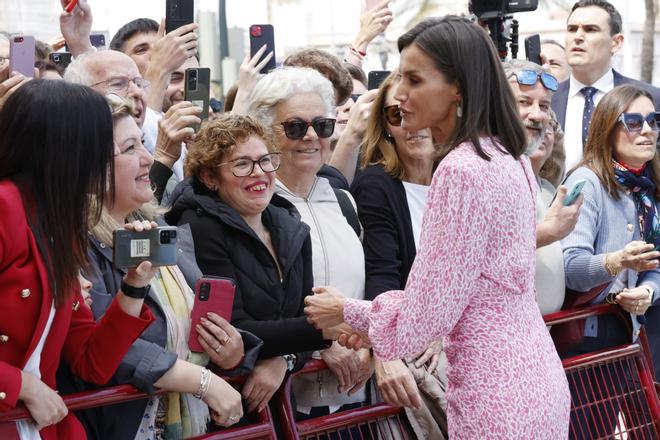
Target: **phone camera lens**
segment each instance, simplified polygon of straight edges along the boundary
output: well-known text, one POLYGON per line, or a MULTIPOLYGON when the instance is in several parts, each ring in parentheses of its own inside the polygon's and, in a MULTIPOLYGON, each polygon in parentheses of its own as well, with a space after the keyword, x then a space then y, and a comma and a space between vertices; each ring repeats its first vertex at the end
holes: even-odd
POLYGON ((258 37, 262 36, 262 27, 257 25, 253 26, 252 26, 250 30, 252 37, 258 37))
POLYGON ((55 63, 59 63, 60 61, 60 55, 53 55, 53 62, 55 63))
POLYGON ((199 298, 201 301, 205 301, 209 299, 210 286, 208 283, 204 283, 201 285, 199 298))
POLYGON ((160 243, 163 244, 169 244, 170 242, 170 236, 169 232, 171 231, 161 231, 160 234, 160 243))

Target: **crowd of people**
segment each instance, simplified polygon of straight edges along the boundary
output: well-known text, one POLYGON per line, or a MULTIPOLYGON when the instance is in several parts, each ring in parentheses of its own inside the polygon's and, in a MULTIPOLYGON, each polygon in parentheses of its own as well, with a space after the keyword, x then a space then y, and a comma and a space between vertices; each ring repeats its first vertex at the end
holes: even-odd
MULTIPOLYGON (((487 31, 477 21, 457 16, 424 19, 397 39, 401 64, 375 90, 368 90, 362 64, 369 43, 387 28, 393 17, 387 0, 361 12, 359 32, 343 58, 315 48, 300 48, 269 73, 259 73, 274 54, 261 50, 241 63, 239 78, 220 106, 212 95, 208 118, 183 95, 185 69, 200 67, 195 22, 165 33, 165 23, 139 17, 121 27, 106 50, 96 50, 88 40, 94 17, 87 0, 80 0, 71 12, 62 11, 59 25, 73 60, 65 70, 48 62, 49 45, 39 43, 33 78, 9 70, 9 35, 0 34, 0 324, 0 413, 24 404, 31 418, 0 425, 2 438, 38 439, 73 438, 126 439, 188 438, 249 421, 268 406, 288 374, 300 370, 309 359, 323 359, 327 370, 297 376, 291 387, 298 421, 383 401, 405 407, 407 422, 418 439, 590 438, 613 435, 621 402, 603 403, 586 412, 571 412, 571 403, 587 392, 568 383, 560 359, 636 341, 645 326, 657 378, 660 374, 660 213, 660 159, 657 153, 660 89, 621 75, 612 68, 612 58, 624 44, 621 14, 606 0, 578 0, 567 18, 565 44, 542 39, 542 65, 516 59, 501 61, 487 31), (177 263, 160 267, 148 260, 126 270, 115 264, 113 233, 120 228, 141 232, 167 225, 177 227, 177 263), (211 311, 192 325, 196 283, 202 276, 230 278, 236 284, 230 321, 211 311), (131 384, 153 397, 70 413, 61 395, 111 384, 131 384), (542 316, 566 308, 604 303, 618 305, 627 322, 608 315, 589 318, 572 328, 545 325, 542 316), (245 376, 241 388, 228 384, 227 376, 245 376), (204 351, 199 353, 187 346, 192 334, 204 351), (588 428, 569 434, 569 422, 588 428), (568 194, 577 182, 582 194, 568 194)), ((345 438, 369 435, 357 426, 345 438)))

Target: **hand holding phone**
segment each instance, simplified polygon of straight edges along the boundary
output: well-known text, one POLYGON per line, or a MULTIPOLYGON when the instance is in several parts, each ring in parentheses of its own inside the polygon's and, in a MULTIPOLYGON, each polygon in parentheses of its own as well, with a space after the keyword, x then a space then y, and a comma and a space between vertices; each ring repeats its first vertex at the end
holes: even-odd
POLYGON ((194 22, 194 0, 166 0, 166 34, 180 27, 194 22))
MULTIPOLYGON (((196 281, 194 306, 191 315, 191 329, 188 344, 191 351, 196 352, 205 352, 203 345, 199 341, 200 333, 197 328, 203 318, 208 320, 208 313, 212 312, 229 322, 231 321, 232 312, 235 290, 236 286, 234 280, 227 278, 205 276, 196 281)), ((208 338, 203 338, 212 349, 217 352, 218 344, 213 345, 213 339, 218 339, 219 345, 223 345, 223 341, 230 342, 226 339, 231 338, 231 331, 224 329, 217 330, 213 329, 209 335, 202 336, 212 336, 208 338)), ((203 330, 209 333, 205 326, 201 326, 203 330)), ((224 326, 220 323, 220 327, 224 326)))
POLYGON ((575 202, 579 196, 586 182, 586 179, 580 179, 575 181, 567 193, 565 197, 563 202, 564 206, 569 206, 575 202))
MULTIPOLYGON (((210 68, 189 68, 185 70, 184 100, 191 102, 193 106, 202 108, 202 112, 197 116, 202 120, 208 120, 210 95, 210 68)), ((195 124, 192 128, 197 132, 200 124, 195 124)))
POLYGON ((10 38, 10 43, 9 72, 18 72, 26 77, 33 78, 34 76, 35 60, 35 39, 31 36, 18 35, 10 38))
POLYGON ((250 40, 250 59, 254 58, 257 53, 265 46, 265 50, 261 51, 261 55, 255 64, 263 65, 261 64, 272 52, 272 56, 259 71, 261 73, 267 73, 276 68, 275 52, 274 31, 273 25, 267 24, 255 24, 250 26, 249 30, 250 40))
POLYGON ((165 226, 140 231, 123 228, 115 230, 113 234, 113 264, 116 268, 123 269, 137 267, 141 262, 146 261, 151 262, 153 266, 167 266, 176 265, 178 253, 177 238, 177 228, 172 226, 165 226))
POLYGON ((69 52, 53 52, 49 54, 49 58, 50 62, 61 68, 65 70, 72 61, 72 54, 69 52))

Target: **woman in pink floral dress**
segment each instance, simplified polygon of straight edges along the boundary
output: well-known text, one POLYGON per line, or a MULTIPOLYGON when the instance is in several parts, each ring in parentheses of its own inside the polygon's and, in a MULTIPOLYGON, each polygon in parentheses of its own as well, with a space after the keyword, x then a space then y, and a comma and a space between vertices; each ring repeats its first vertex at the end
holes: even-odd
POLYGON ((420 248, 404 291, 392 291, 379 295, 373 302, 346 299, 333 288, 317 288, 317 295, 308 298, 306 310, 310 320, 321 329, 344 321, 371 343, 376 355, 384 360, 398 359, 422 351, 430 342, 443 337, 449 365, 448 416, 451 439, 565 439, 568 435, 570 397, 564 372, 535 300, 535 181, 527 159, 522 158, 526 141, 512 95, 489 37, 481 28, 460 17, 426 19, 399 39, 401 77, 395 97, 400 103, 404 130, 413 131, 431 126, 441 159, 432 181, 422 227, 420 248))

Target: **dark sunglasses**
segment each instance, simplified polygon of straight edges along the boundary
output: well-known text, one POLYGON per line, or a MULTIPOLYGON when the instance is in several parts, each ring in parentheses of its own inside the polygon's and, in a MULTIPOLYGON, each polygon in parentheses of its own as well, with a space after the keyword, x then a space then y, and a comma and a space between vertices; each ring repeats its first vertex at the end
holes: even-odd
POLYGON ((644 116, 640 113, 624 113, 619 116, 618 121, 620 121, 628 133, 640 133, 643 129, 644 121, 648 124, 651 130, 658 132, 660 129, 660 112, 652 112, 644 116))
POLYGON ((310 122, 297 119, 297 120, 286 121, 281 123, 283 127, 286 137, 293 140, 299 140, 304 138, 310 126, 313 128, 319 138, 327 138, 331 137, 334 131, 336 119, 330 118, 317 118, 310 122))
POLYGON ((402 122, 402 118, 400 110, 398 105, 391 105, 383 108, 384 117, 389 124, 393 126, 400 126, 402 122))
POLYGON ((539 78, 544 87, 554 92, 558 89, 559 82, 554 76, 550 74, 545 72, 541 73, 531 70, 522 70, 513 74, 516 78, 518 83, 523 85, 534 86, 539 78))

